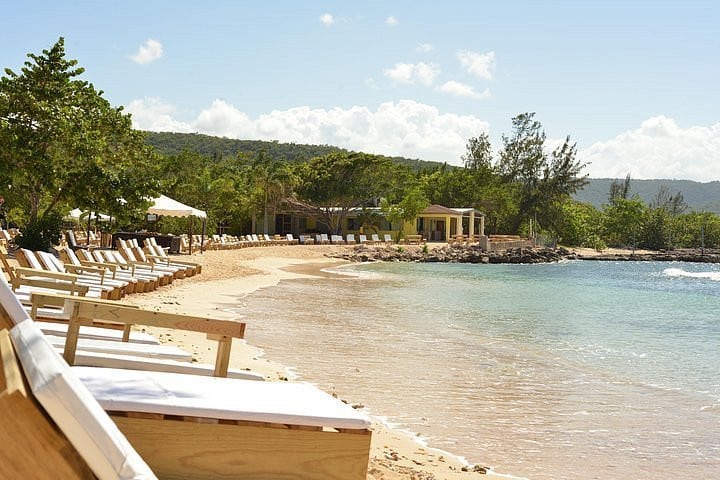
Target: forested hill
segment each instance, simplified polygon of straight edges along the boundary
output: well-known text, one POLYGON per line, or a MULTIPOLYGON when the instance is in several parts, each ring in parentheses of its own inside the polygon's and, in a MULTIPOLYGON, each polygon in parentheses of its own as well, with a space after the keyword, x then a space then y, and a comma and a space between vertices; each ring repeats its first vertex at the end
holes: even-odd
MULTIPOLYGON (((644 202, 649 203, 657 193, 661 186, 666 186, 672 196, 678 192, 682 193, 684 200, 688 205, 689 209, 695 211, 705 211, 720 214, 720 181, 703 183, 686 180, 663 180, 659 179, 645 180, 631 179, 631 195, 637 194, 644 202)), ((608 202, 608 195, 613 179, 603 178, 599 179, 591 179, 588 185, 574 196, 577 200, 588 203, 598 207, 608 202)))
MULTIPOLYGON (((212 157, 217 156, 225 157, 234 156, 241 152, 254 156, 264 150, 272 158, 289 162, 298 162, 335 152, 347 150, 327 145, 313 145, 289 143, 281 143, 276 141, 242 140, 191 133, 151 132, 146 133, 146 143, 154 147, 160 153, 164 155, 176 155, 186 150, 195 152, 212 157)), ((407 165, 416 170, 438 167, 441 163, 401 157, 389 157, 396 162, 407 165)))
MULTIPOLYGON (((347 150, 327 145, 313 145, 252 140, 239 140, 193 133, 146 132, 146 143, 155 147, 158 152, 164 155, 176 155, 186 150, 209 156, 235 156, 240 151, 253 156, 264 150, 270 157, 290 162, 297 162, 334 152, 347 150)), ((713 212, 720 215, 720 182, 701 183, 685 180, 641 180, 631 179, 631 194, 637 194, 647 203, 651 202, 661 186, 665 185, 673 196, 679 191, 691 210, 713 212)), ((613 179, 591 179, 588 185, 574 196, 577 200, 591 204, 599 208, 607 201, 610 185, 613 179)), ((435 168, 442 164, 435 162, 399 157, 390 157, 397 162, 408 165, 417 171, 428 168, 435 168)))

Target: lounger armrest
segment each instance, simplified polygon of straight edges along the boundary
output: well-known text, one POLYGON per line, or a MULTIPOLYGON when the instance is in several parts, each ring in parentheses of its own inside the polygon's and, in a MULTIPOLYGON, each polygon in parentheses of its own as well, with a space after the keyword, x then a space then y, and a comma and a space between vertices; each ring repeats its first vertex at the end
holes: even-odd
POLYGON ((54 290, 61 292, 67 292, 71 295, 75 294, 84 297, 89 291, 89 286, 46 278, 38 277, 29 277, 17 276, 12 279, 12 286, 15 291, 21 286, 26 286, 54 290))
POLYGON ((88 302, 69 296, 65 301, 65 312, 70 314, 70 318, 64 356, 68 363, 73 364, 77 342, 77 335, 81 325, 91 325, 96 321, 103 321, 123 323, 127 326, 134 325, 142 325, 199 332, 207 334, 210 339, 218 340, 218 348, 215 372, 215 376, 226 376, 232 342, 232 338, 244 338, 245 323, 240 322, 146 310, 105 302, 88 302))
POLYGON ((55 272, 44 270, 35 269, 23 267, 17 267, 14 269, 17 276, 22 276, 43 277, 75 283, 79 277, 76 274, 68 273, 55 272))
POLYGON ((157 263, 161 263, 167 265, 171 264, 170 263, 170 259, 169 258, 151 254, 145 253, 145 257, 152 260, 157 263))
POLYGON ((100 276, 100 283, 103 284, 106 271, 105 269, 89 266, 65 264, 65 268, 68 272, 72 273, 81 274, 86 273, 95 274, 100 276))
POLYGON ((106 263, 91 261, 84 260, 80 260, 80 263, 84 266, 93 267, 110 270, 113 274, 113 278, 115 278, 115 274, 118 268, 117 264, 106 263))

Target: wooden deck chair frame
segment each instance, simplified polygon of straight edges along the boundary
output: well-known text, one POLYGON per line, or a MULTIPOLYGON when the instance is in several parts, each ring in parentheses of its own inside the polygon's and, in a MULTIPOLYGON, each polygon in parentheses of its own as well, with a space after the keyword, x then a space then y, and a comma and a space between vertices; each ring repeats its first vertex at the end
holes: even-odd
POLYGON ((0 422, 0 478, 10 479, 31 478, 42 480, 49 480, 61 478, 84 479, 95 479, 94 475, 82 458, 62 432, 46 413, 29 391, 7 330, 9 323, 0 321, 4 328, 0 332, 0 354, 2 361, 2 370, 0 370, 0 410, 7 413, 0 422))
MULTIPOLYGON (((328 480, 332 479, 361 480, 366 479, 371 437, 369 428, 331 428, 291 423, 270 423, 261 421, 225 419, 121 410, 106 407, 106 411, 135 449, 160 478, 206 480, 225 478, 292 478, 300 480, 328 480)), ((104 376, 102 369, 90 368, 94 375, 104 376)), ((218 379, 230 382, 243 382, 239 380, 218 379)), ((0 314, 5 314, 5 306, 1 307, 0 314)), ((282 386, 291 384, 276 383, 282 386)), ((71 475, 63 478, 78 477, 71 475)), ((294 398, 287 398, 288 403, 294 398)), ((265 382, 248 382, 254 384, 265 382)))

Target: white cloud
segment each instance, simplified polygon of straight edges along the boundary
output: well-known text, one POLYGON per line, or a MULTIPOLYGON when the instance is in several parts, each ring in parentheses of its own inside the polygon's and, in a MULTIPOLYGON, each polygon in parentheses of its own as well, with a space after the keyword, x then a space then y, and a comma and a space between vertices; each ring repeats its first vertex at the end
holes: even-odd
POLYGON ((436 76, 440 73, 440 69, 436 66, 432 64, 427 64, 422 61, 416 64, 398 63, 392 68, 383 70, 384 75, 391 79, 396 84, 414 84, 417 82, 426 86, 431 86, 436 76))
POLYGON ((330 26, 336 23, 336 21, 332 14, 328 13, 325 13, 319 17, 320 22, 327 26, 330 26))
POLYGON ((720 180, 720 123, 707 127, 703 126, 679 127, 674 120, 662 115, 645 120, 638 129, 627 131, 605 142, 598 142, 578 153, 578 159, 584 162, 591 162, 587 170, 591 177, 622 178, 629 172, 634 179, 684 179, 700 181, 720 180))
POLYGON ((140 46, 138 51, 136 54, 129 57, 133 62, 140 64, 145 64, 150 63, 162 57, 163 53, 163 45, 159 41, 152 39, 148 39, 144 44, 140 46))
POLYGON ((156 98, 146 98, 139 100, 133 100, 125 107, 125 111, 131 114, 134 128, 155 131, 168 131, 184 133, 192 132, 191 127, 187 124, 176 120, 172 117, 178 112, 174 106, 162 102, 156 98))
POLYGON ((416 51, 423 53, 427 53, 431 52, 434 48, 432 44, 426 43, 422 43, 424 44, 421 44, 416 47, 416 51))
POLYGON ((395 26, 398 24, 398 20, 393 16, 389 16, 385 19, 385 23, 390 26, 395 26))
POLYGON ((438 87, 439 91, 453 95, 458 96, 476 99, 482 99, 491 97, 490 90, 486 89, 482 92, 476 92, 472 86, 451 80, 438 87))
POLYGON ((493 71, 495 67, 495 52, 482 53, 478 53, 470 51, 461 51, 457 53, 457 57, 463 67, 470 73, 481 79, 490 80, 493 78, 493 71))
POLYGON ((160 131, 196 132, 232 138, 269 140, 314 144, 327 144, 370 153, 402 156, 460 164, 467 139, 489 130, 488 123, 471 115, 443 114, 435 107, 410 100, 382 103, 374 110, 364 106, 354 106, 350 108, 316 109, 304 106, 264 114, 254 119, 225 101, 216 100, 193 120, 187 123, 173 119, 174 108, 155 99, 132 101, 127 110, 133 114, 133 126, 138 129, 160 131))

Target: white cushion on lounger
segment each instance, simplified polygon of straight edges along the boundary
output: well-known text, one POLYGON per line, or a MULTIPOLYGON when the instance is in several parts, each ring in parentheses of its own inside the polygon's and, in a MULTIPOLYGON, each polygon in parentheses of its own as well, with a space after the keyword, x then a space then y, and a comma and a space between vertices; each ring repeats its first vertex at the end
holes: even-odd
MULTIPOLYGON (((191 362, 193 358, 191 354, 173 345, 153 345, 125 342, 119 342, 114 340, 79 338, 77 344, 77 351, 101 353, 104 354, 127 355, 176 361, 191 362)), ((63 350, 66 342, 65 336, 46 335, 47 340, 57 349, 63 350)))
MULTIPOLYGON (((12 340, 33 394, 70 441, 95 474, 101 479, 152 479, 156 478, 148 466, 132 447, 107 414, 73 373, 70 368, 46 340, 38 327, 29 319, 18 323, 11 331, 12 340)), ((12 304, 3 300, 3 306, 8 307, 12 304)), ((6 290, 0 285, 0 291, 6 290)))
POLYGON ((312 385, 299 383, 275 382, 259 382, 213 377, 193 377, 191 381, 185 375, 157 372, 146 372, 112 369, 96 369, 85 367, 73 367, 72 369, 102 406, 109 411, 136 412, 287 424, 354 429, 369 428, 370 423, 366 416, 312 385))
MULTIPOLYGON (((102 340, 122 341, 123 332, 122 330, 85 326, 80 326, 79 338, 95 339, 102 340)), ((65 336, 67 332, 67 324, 50 322, 36 321, 36 323, 46 335, 65 336)), ((159 341, 151 335, 144 332, 130 331, 130 342, 134 343, 152 345, 160 345, 159 341)))
MULTIPOLYGON (((74 366, 100 367, 108 368, 167 372, 181 374, 207 376, 214 376, 214 365, 151 358, 107 353, 89 352, 77 350, 75 358, 74 366)), ((246 380, 263 381, 264 377, 257 373, 243 370, 229 369, 228 378, 242 379, 246 380)))

